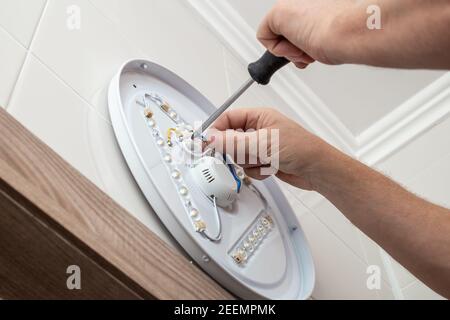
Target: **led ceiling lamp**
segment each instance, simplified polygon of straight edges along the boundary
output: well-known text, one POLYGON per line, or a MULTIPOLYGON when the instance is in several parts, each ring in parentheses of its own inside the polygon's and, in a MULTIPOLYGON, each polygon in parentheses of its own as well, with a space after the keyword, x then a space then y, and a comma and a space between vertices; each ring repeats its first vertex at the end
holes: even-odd
POLYGON ((205 118, 215 110, 214 106, 199 92, 172 72, 152 62, 141 60, 133 60, 125 64, 111 82, 109 90, 109 110, 114 130, 122 152, 133 175, 142 192, 155 212, 172 235, 196 262, 217 281, 239 297, 246 299, 305 299, 310 297, 315 281, 313 261, 304 235, 295 215, 274 179, 270 178, 263 182, 253 182, 245 176, 241 169, 228 161, 227 157, 210 150, 195 152, 195 143, 191 139, 194 122, 205 118))

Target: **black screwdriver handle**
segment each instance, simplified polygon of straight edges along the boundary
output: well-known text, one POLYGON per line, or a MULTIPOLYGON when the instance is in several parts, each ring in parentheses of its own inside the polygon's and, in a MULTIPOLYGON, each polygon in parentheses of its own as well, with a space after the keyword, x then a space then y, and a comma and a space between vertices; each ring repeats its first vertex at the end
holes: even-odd
POLYGON ((248 70, 251 76, 258 84, 265 85, 269 84, 272 77, 276 72, 291 62, 283 57, 278 57, 274 55, 267 50, 264 55, 257 61, 249 65, 248 70))

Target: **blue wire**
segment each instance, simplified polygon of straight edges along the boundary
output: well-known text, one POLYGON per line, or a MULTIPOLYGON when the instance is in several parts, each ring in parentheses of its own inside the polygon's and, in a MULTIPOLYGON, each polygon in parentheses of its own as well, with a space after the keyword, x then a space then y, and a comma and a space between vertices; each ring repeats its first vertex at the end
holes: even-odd
POLYGON ((237 184, 237 193, 240 193, 242 185, 242 181, 239 178, 236 172, 234 165, 230 164, 227 163, 227 157, 225 154, 223 155, 224 161, 227 165, 235 180, 237 184))

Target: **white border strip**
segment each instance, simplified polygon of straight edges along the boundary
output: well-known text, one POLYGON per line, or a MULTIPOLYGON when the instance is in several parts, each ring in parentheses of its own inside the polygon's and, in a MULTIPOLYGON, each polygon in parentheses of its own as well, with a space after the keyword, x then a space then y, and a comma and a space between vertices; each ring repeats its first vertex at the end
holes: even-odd
POLYGON ((359 159, 370 165, 374 165, 379 163, 391 155, 421 134, 443 121, 449 116, 450 112, 450 72, 449 72, 418 93, 396 109, 362 133, 357 139, 358 144, 360 147, 356 154, 359 159))

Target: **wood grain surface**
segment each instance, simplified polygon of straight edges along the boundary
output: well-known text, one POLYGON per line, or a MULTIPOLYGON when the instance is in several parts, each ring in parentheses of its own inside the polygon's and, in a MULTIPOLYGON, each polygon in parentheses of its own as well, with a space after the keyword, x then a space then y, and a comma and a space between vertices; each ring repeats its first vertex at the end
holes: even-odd
POLYGON ((179 253, 171 248, 79 173, 2 109, 0 107, 0 296, 5 299, 206 299, 233 299, 231 295, 179 253), (81 266, 82 290, 68 290, 66 284, 67 277, 66 270, 69 265, 81 266))

